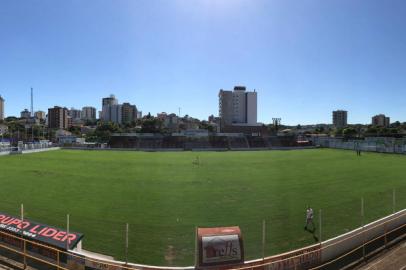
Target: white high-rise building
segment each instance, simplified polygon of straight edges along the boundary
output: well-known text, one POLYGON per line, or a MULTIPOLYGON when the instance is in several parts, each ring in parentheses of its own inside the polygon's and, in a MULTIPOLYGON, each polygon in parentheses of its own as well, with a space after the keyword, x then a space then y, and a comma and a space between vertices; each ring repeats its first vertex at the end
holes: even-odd
POLYGON ((109 121, 119 124, 122 124, 122 105, 118 104, 114 105, 110 105, 110 119, 109 121))
POLYGON ((0 95, 0 120, 4 120, 4 101, 5 101, 0 95))
POLYGON ((233 91, 229 90, 225 90, 221 89, 219 93, 219 115, 223 124, 226 125, 238 124, 255 125, 257 124, 257 91, 246 91, 246 87, 242 86, 236 86, 233 91))
POLYGON ((110 122, 115 122, 111 119, 113 119, 112 114, 113 114, 114 106, 118 105, 118 101, 113 94, 109 96, 111 97, 103 98, 102 103, 102 113, 101 118, 103 121, 110 122))

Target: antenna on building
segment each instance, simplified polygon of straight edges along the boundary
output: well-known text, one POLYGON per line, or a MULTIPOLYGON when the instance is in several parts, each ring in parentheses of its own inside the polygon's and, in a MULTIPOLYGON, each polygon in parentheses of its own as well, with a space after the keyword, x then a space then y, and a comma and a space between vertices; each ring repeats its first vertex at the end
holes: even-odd
POLYGON ((31 86, 31 117, 35 116, 34 115, 33 102, 33 89, 31 86))

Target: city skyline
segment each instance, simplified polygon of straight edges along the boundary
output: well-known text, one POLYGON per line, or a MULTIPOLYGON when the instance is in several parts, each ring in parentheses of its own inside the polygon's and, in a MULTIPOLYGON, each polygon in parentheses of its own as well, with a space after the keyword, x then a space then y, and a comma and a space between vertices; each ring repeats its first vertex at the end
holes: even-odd
POLYGON ((392 1, 390 5, 377 1, 315 1, 311 2, 254 0, 216 1, 201 0, 191 1, 105 1, 73 1, 56 4, 52 1, 18 3, 6 0, 0 4, 0 60, 0 94, 5 100, 5 116, 18 116, 23 109, 30 108, 30 88, 34 87, 35 97, 34 110, 46 111, 56 105, 77 108, 92 106, 101 111, 101 98, 114 94, 122 101, 136 104, 144 113, 179 112, 201 119, 218 114, 217 95, 220 88, 227 89, 237 85, 243 85, 258 92, 258 122, 271 123, 273 117, 280 117, 286 125, 331 123, 331 111, 341 109, 349 112, 348 122, 368 124, 372 115, 383 113, 390 116, 393 121, 406 122, 406 110, 402 103, 406 96, 404 75, 406 34, 404 13, 406 5, 403 1, 392 1))
MULTIPOLYGON (((54 105, 46 109, 38 109, 34 108, 33 114, 43 113, 54 107, 59 107, 67 109, 69 111, 76 110, 74 111, 79 111, 91 109, 94 109, 94 115, 95 119, 103 120, 96 115, 102 112, 98 106, 90 106, 74 107, 62 105, 54 105)), ((26 116, 22 116, 23 113, 27 113, 31 114, 31 111, 25 108, 15 115, 8 115, 7 116, 5 112, 3 118, 12 117, 23 118, 27 118, 26 116)), ((330 116, 330 122, 308 123, 296 123, 299 125, 310 125, 325 124, 334 126, 334 115, 332 119, 330 116)), ((370 119, 381 115, 385 116, 385 113, 380 112, 375 115, 369 116, 369 122, 361 123, 354 123, 348 122, 348 125, 355 125, 359 124, 364 125, 370 125, 371 121, 370 119)), ((118 98, 113 94, 109 94, 111 95, 101 98, 102 107, 100 106, 101 110, 103 108, 104 100, 112 97, 116 99, 116 102, 118 102, 118 98)), ((212 116, 218 116, 215 114, 210 114, 205 118, 199 118, 192 115, 184 114, 183 113, 182 117, 187 116, 194 117, 200 120, 206 120, 212 116)), ((155 114, 151 113, 152 116, 158 116, 163 113, 179 115, 176 112, 170 112, 160 111, 155 114)), ((0 94, 0 98, 2 98, 2 109, 5 110, 5 102, 4 98, 0 94)), ((402 123, 406 121, 400 120, 395 120, 391 122, 388 119, 388 123, 397 122, 402 123)), ((137 107, 135 103, 135 105, 128 104, 131 102, 124 101, 124 105, 125 104, 137 107)), ((282 125, 292 126, 297 124, 291 124, 282 123, 282 125)), ((340 109, 331 111, 333 114, 337 111, 343 111, 340 109)), ((240 87, 246 88, 244 86, 235 86, 234 89, 240 87)), ((348 118, 347 111, 344 110, 346 114, 345 118, 348 118)), ((264 122, 263 124, 270 124, 273 122, 264 122)), ((87 117, 78 117, 86 120, 87 117)), ((219 89, 220 93, 225 89, 219 89)), ((138 111, 141 113, 143 111, 138 111)), ((372 120, 373 125, 374 120, 372 120)), ((149 114, 150 112, 145 113, 149 114)), ((259 121, 258 124, 261 124, 259 121)))

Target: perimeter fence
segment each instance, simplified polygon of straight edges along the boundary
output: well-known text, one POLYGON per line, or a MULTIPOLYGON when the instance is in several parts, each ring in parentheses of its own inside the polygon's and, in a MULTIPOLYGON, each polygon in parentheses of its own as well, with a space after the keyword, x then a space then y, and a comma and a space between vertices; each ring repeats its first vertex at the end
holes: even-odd
POLYGON ((339 138, 315 137, 313 139, 313 143, 322 147, 331 148, 351 150, 359 150, 367 152, 391 153, 402 154, 406 154, 406 139, 402 138, 382 137, 369 137, 362 140, 346 140, 339 138))
MULTIPOLYGON (((120 215, 118 206, 111 205, 111 209, 103 209, 106 218, 102 219, 70 213, 68 221, 62 207, 57 211, 35 205, 24 205, 23 218, 37 221, 73 231, 84 233, 83 249, 111 256, 101 260, 84 255, 84 251, 66 252, 5 232, 0 232, 0 254, 17 262, 22 266, 27 265, 40 269, 150 269, 146 266, 129 264, 133 262, 154 265, 194 265, 195 251, 195 242, 194 233, 196 227, 214 227, 239 225, 243 234, 246 260, 257 260, 235 268, 238 269, 307 269, 313 267, 317 269, 337 269, 337 265, 344 265, 367 257, 378 249, 388 246, 395 240, 406 235, 406 210, 394 216, 390 216, 376 224, 369 224, 372 222, 406 208, 406 186, 375 193, 365 193, 363 197, 334 200, 335 195, 331 193, 328 203, 324 202, 322 210, 317 207, 318 202, 311 203, 315 211, 314 227, 304 231, 305 213, 305 204, 302 212, 291 209, 287 200, 286 205, 278 205, 279 211, 272 211, 273 206, 264 207, 262 217, 254 217, 238 215, 226 218, 206 216, 199 216, 189 213, 174 213, 172 220, 159 224, 160 217, 145 213, 144 218, 137 217, 132 219, 120 215), (288 251, 286 255, 268 256, 288 251), (307 247, 292 252, 288 252, 301 247, 307 247), (333 239, 341 234, 340 239, 333 239), (335 254, 332 250, 339 250, 335 254)), ((21 215, 21 208, 13 203, 0 200, 0 206, 3 212, 16 216, 21 215)))

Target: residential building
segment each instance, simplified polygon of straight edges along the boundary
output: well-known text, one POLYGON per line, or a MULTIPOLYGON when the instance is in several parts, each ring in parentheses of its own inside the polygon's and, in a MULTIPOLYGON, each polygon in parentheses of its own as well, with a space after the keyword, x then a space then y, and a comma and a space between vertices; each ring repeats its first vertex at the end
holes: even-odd
POLYGON ((136 120, 137 118, 137 109, 135 105, 131 105, 130 103, 123 103, 122 106, 122 111, 121 118, 122 116, 121 122, 124 123, 130 123, 136 120))
POLYGON ((132 105, 129 103, 118 104, 118 100, 116 99, 114 95, 109 96, 111 97, 103 98, 102 103, 102 120, 108 122, 113 122, 119 124, 130 123, 138 118, 139 114, 135 105, 132 105))
POLYGON ((34 113, 34 117, 39 120, 45 120, 46 118, 46 113, 43 111, 37 111, 34 113))
POLYGON ((111 96, 102 99, 102 106, 111 105, 116 105, 118 104, 118 100, 116 99, 114 95, 109 95, 111 96))
POLYGON ((257 125, 257 91, 246 91, 246 86, 236 86, 233 91, 229 90, 225 90, 221 89, 219 93, 219 114, 221 121, 223 125, 241 124, 250 125, 257 125))
POLYGON ((208 122, 210 123, 214 123, 219 124, 221 119, 219 118, 221 117, 215 117, 214 115, 210 115, 208 118, 208 122))
POLYGON ((0 124, 0 136, 1 136, 7 133, 8 131, 8 126, 4 124, 0 124))
POLYGON ((167 112, 157 113, 157 118, 161 120, 164 127, 172 131, 177 131, 179 126, 179 119, 177 115, 173 113, 169 114, 165 113, 167 112))
POLYGON ((0 120, 4 120, 4 104, 5 100, 3 99, 1 95, 0 96, 0 120))
POLYGON ((109 105, 109 118, 104 121, 108 121, 119 124, 122 124, 122 105, 118 104, 114 105, 109 105))
MULTIPOLYGON (((114 95, 110 95, 110 97, 103 98, 102 101, 102 113, 101 118, 103 121, 110 122, 108 121, 115 122, 112 119, 117 117, 117 107, 114 107, 118 105, 118 101, 115 97, 114 95), (113 118, 113 113, 115 114, 114 116, 113 118)), ((120 118, 121 116, 121 111, 120 113, 120 118)))
POLYGON ((31 118, 31 112, 27 109, 23 109, 25 110, 21 111, 20 116, 22 118, 28 119, 31 118))
POLYGON ((68 116, 71 117, 73 121, 76 120, 81 119, 81 115, 82 111, 78 109, 72 108, 69 110, 68 111, 68 116))
POLYGON ((167 113, 166 112, 162 112, 157 114, 157 118, 164 121, 167 116, 167 113))
POLYGON ((142 111, 137 111, 137 119, 141 119, 142 117, 142 111))
POLYGON ((96 119, 96 108, 88 106, 82 108, 81 117, 83 120, 90 121, 95 121, 96 119))
POLYGON ((343 110, 335 110, 337 111, 333 111, 332 114, 333 125, 337 128, 342 128, 347 126, 347 111, 343 110))
POLYGON ((385 116, 384 114, 380 114, 372 117, 372 125, 382 127, 389 127, 390 125, 390 118, 385 116))
POLYGON ((53 107, 55 108, 49 108, 48 111, 48 126, 49 128, 66 129, 68 128, 68 109, 57 106, 53 107))

